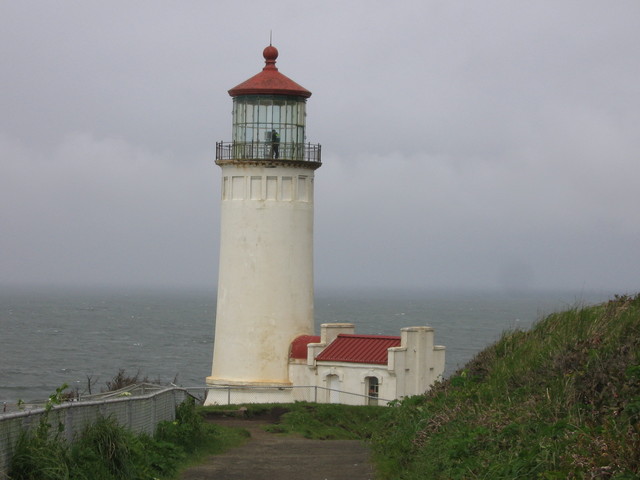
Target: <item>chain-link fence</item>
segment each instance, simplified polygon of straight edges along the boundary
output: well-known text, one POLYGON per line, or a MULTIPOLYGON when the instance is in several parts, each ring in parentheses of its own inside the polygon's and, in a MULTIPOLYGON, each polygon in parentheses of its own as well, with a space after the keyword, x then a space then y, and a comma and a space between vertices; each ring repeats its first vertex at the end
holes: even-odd
MULTIPOLYGON (((49 413, 47 420, 50 425, 64 425, 64 436, 69 442, 87 426, 102 417, 111 417, 121 425, 138 434, 153 434, 159 421, 174 421, 176 407, 184 401, 190 394, 182 388, 161 388, 149 385, 139 385, 128 389, 92 397, 87 400, 68 402, 55 406, 49 413)), ((0 415, 0 479, 6 478, 6 473, 11 457, 13 448, 22 432, 37 427, 45 410, 42 406, 21 411, 0 415)))
POLYGON ((206 398, 205 405, 233 405, 249 403, 290 403, 298 401, 303 401, 319 403, 329 403, 353 405, 386 405, 390 400, 380 398, 376 396, 370 396, 316 386, 267 387, 247 386, 211 386, 206 388, 206 398))

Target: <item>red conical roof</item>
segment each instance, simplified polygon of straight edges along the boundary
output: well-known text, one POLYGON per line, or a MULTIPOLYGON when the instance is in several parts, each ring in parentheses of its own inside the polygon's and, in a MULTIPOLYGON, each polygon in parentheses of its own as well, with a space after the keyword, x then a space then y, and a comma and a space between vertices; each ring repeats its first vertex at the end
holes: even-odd
POLYGON ((311 92, 307 90, 286 76, 280 73, 275 65, 278 54, 278 50, 274 47, 270 45, 264 49, 263 54, 265 61, 265 66, 261 72, 233 88, 228 91, 229 95, 233 97, 244 95, 280 95, 301 96, 307 98, 311 96, 311 92))

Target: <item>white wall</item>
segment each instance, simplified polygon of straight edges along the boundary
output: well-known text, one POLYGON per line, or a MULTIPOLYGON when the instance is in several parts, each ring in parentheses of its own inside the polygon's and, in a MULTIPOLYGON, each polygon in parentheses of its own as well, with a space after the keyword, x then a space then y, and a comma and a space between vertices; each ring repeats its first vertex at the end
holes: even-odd
POLYGON ((218 293, 214 352, 211 376, 207 378, 207 384, 289 384, 288 359, 289 345, 296 336, 313 333, 313 169, 300 167, 278 166, 272 168, 240 162, 222 165, 221 236, 218 293))

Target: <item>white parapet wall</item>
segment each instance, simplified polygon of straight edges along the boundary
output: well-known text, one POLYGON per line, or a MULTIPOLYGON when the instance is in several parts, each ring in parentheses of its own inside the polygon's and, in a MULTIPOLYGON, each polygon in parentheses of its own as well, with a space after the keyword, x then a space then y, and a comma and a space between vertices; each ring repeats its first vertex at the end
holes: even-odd
POLYGON ((433 383, 442 377, 444 371, 445 347, 434 345, 434 328, 426 326, 408 327, 401 329, 401 346, 389 349, 387 369, 397 378, 396 394, 394 398, 401 398, 426 392, 433 383))

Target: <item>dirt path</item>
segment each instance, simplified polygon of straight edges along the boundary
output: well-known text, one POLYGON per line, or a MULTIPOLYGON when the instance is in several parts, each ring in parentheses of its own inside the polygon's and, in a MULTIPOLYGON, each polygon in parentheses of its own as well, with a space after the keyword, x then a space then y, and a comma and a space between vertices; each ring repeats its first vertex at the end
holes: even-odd
POLYGON ((265 432, 261 426, 274 422, 269 419, 250 419, 219 417, 207 420, 223 425, 244 428, 252 434, 250 440, 243 445, 232 449, 223 454, 209 457, 204 464, 188 469, 180 476, 180 480, 281 480, 373 480, 375 476, 367 446, 360 441, 344 440, 311 440, 300 437, 275 435, 265 432))

